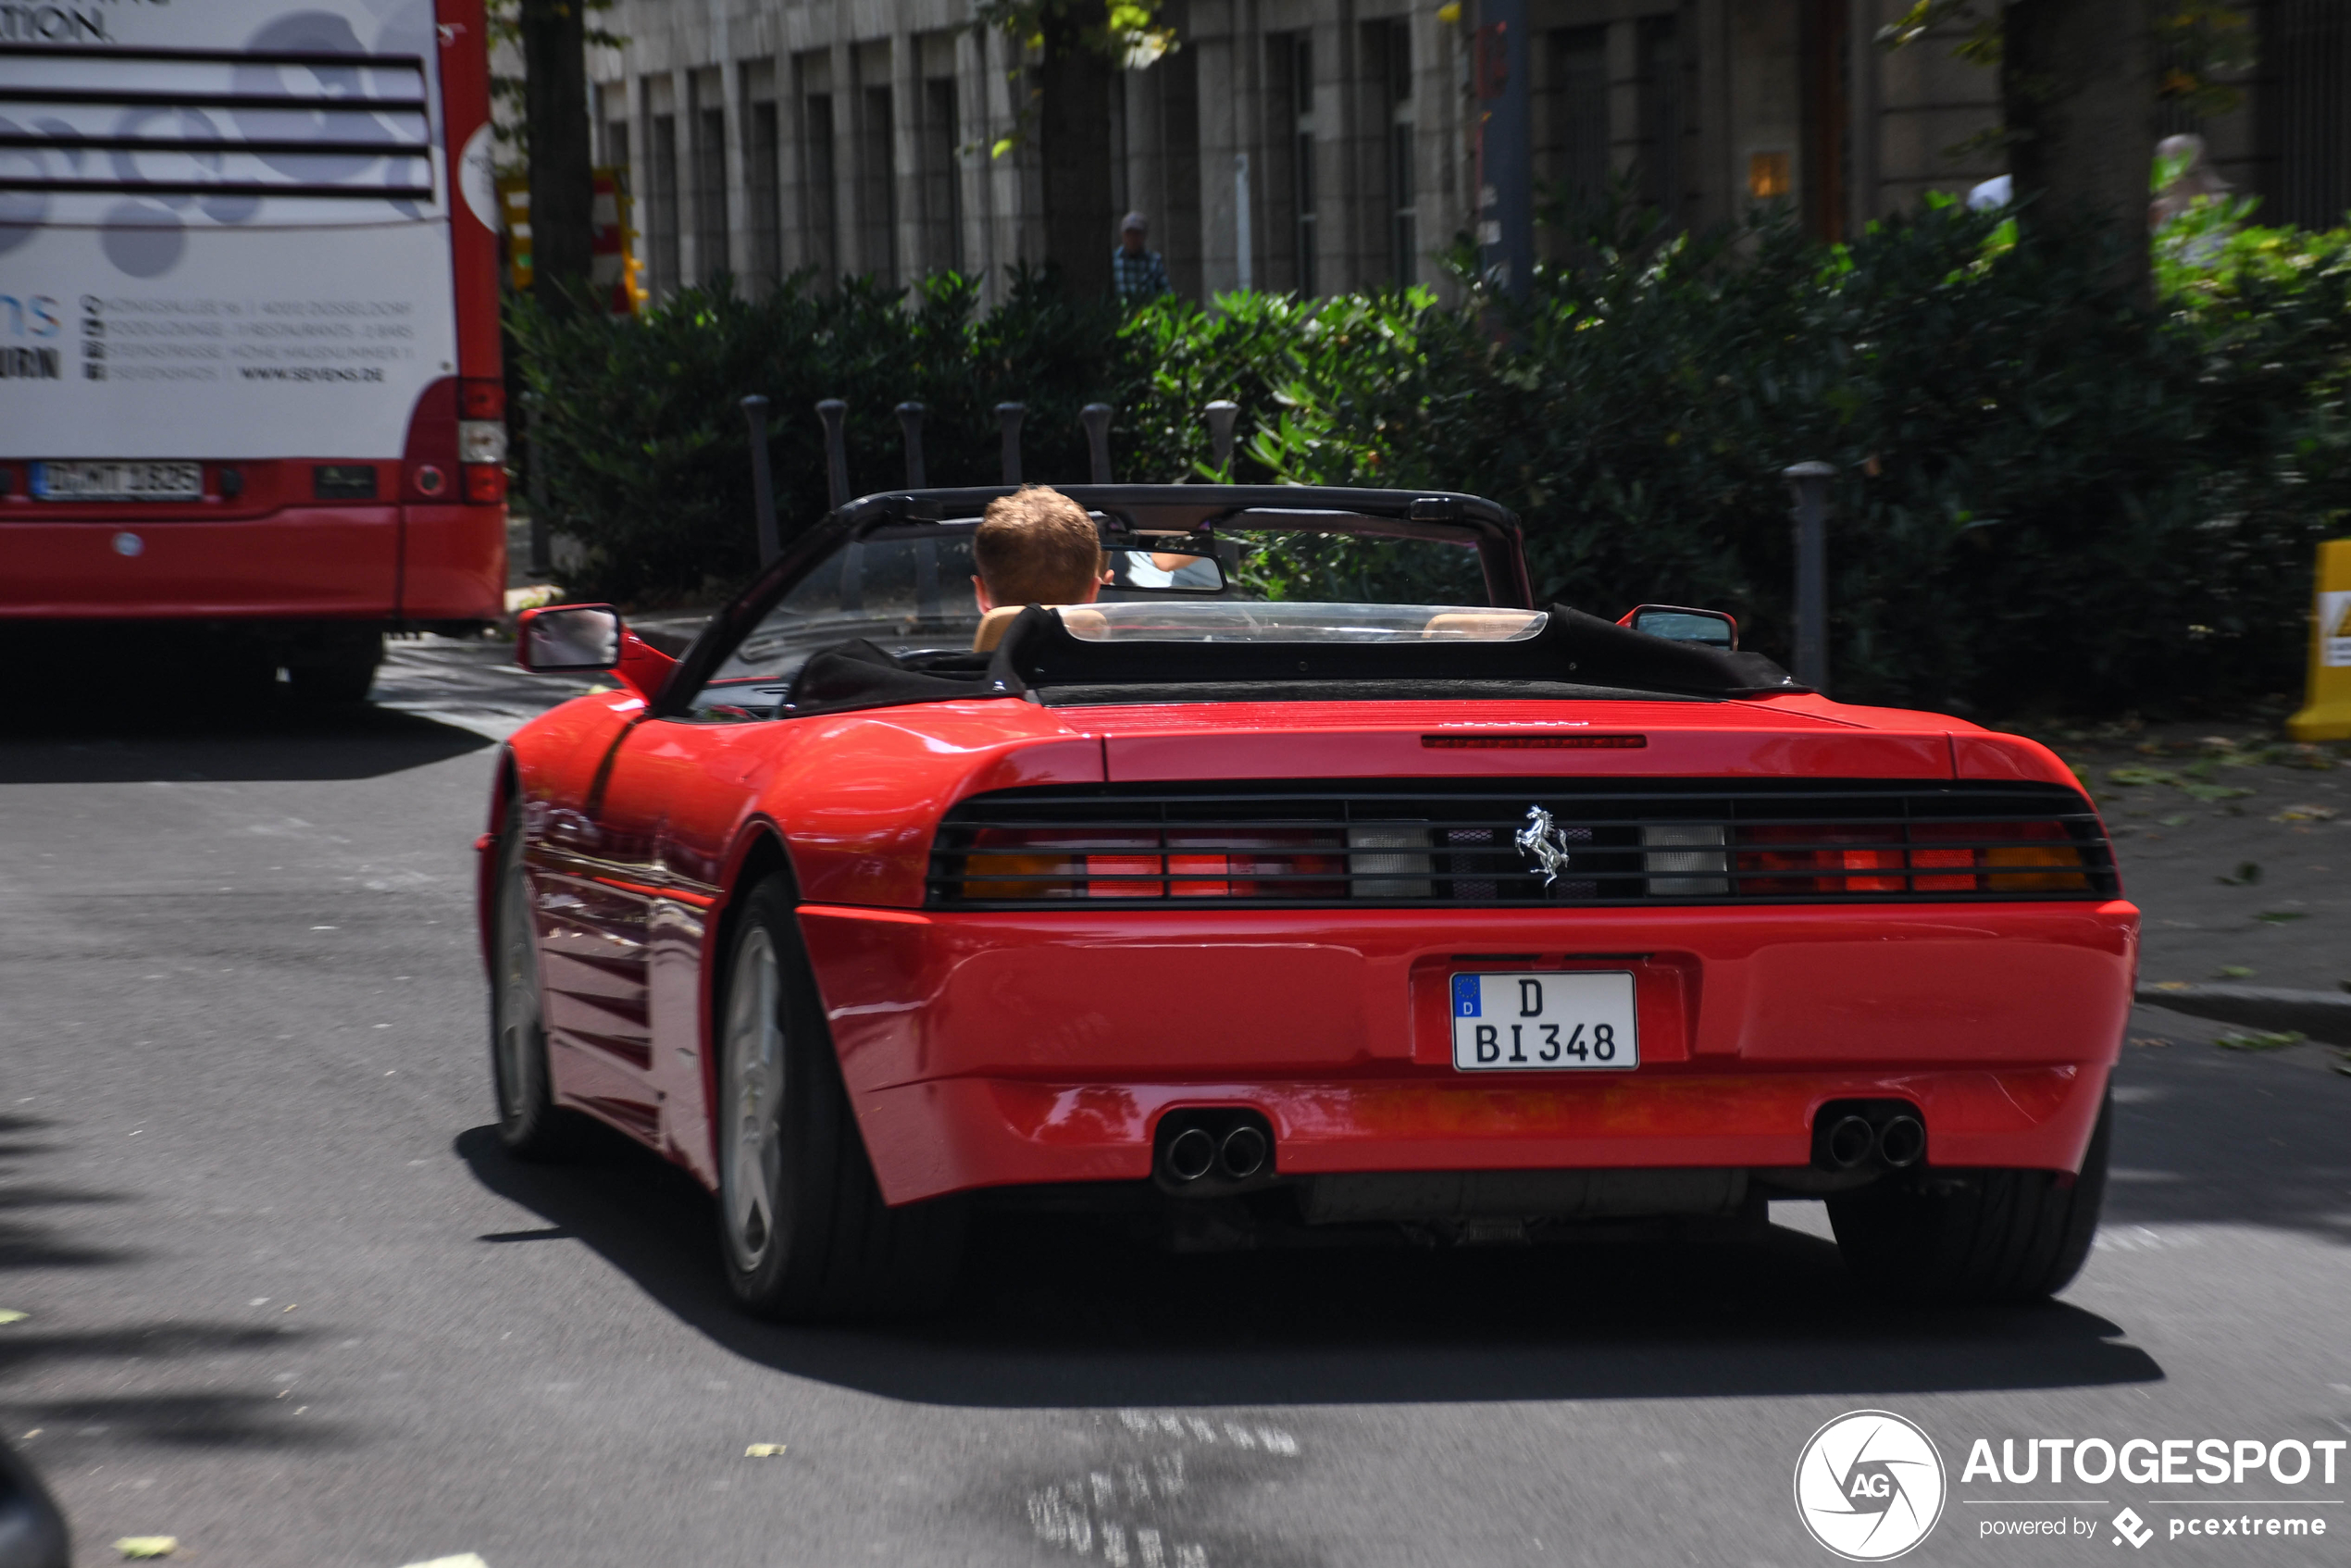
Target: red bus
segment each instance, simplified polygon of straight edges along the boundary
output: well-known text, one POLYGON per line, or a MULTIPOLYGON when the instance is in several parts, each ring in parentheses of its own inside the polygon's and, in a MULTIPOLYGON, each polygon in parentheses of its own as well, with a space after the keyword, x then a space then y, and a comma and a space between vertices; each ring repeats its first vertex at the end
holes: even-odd
POLYGON ((0 8, 0 626, 143 623, 208 653, 212 674, 274 683, 281 668, 299 693, 323 701, 364 697, 390 630, 476 628, 502 613, 505 576, 505 450, 487 59, 481 0, 47 0, 0 8))

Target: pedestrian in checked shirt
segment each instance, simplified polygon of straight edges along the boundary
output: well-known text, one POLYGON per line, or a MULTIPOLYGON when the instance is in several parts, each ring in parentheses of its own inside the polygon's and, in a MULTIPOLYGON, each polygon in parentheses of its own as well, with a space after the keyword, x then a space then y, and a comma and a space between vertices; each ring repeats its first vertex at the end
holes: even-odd
POLYGON ((1158 296, 1173 292, 1161 253, 1146 249, 1147 218, 1138 211, 1127 213, 1121 225, 1121 245, 1113 252, 1112 269, 1113 291, 1126 304, 1137 305, 1147 304, 1158 296))

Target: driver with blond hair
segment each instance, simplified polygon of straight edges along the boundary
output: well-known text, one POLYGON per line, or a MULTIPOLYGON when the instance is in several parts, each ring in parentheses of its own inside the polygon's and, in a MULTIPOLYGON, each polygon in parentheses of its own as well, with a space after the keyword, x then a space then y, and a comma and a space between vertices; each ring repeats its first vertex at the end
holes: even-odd
POLYGON ((975 597, 981 612, 1040 605, 1084 604, 1095 601, 1105 571, 1098 528, 1085 508, 1060 492, 1045 486, 1027 486, 989 502, 973 541, 975 597))

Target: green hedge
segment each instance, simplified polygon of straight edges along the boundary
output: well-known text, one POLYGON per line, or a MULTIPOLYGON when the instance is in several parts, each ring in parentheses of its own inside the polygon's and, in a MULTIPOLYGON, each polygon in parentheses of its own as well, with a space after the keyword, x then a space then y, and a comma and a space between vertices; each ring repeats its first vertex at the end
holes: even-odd
POLYGON ((1025 466, 1032 479, 1076 479, 1087 473, 1077 407, 1097 398, 1118 406, 1113 457, 1121 479, 1180 479, 1207 472, 1206 401, 1229 396, 1245 411, 1238 478, 1458 489, 1489 495, 1521 513, 1542 591, 1609 616, 1641 600, 1711 604, 1738 614, 1753 646, 1784 649, 1791 562, 1783 466, 1813 457, 1839 467, 1832 544, 1833 656, 1837 694, 1856 701, 2174 711, 2293 686, 2303 647, 2311 546, 2351 515, 2351 234, 2258 230, 2218 209, 2174 225, 2160 248, 2161 309, 2147 312, 2109 290, 2091 250, 2034 247, 1998 218, 1936 204, 1835 247, 1807 242, 1778 214, 1735 232, 1661 239, 1621 205, 1594 213, 1575 230, 1574 263, 1545 269, 1527 300, 1443 306, 1427 292, 1305 301, 1259 294, 1224 296, 1213 312, 1171 298, 1128 317, 1022 273, 1002 307, 982 315, 968 282, 935 280, 902 302, 858 284, 825 295, 797 280, 760 300, 692 290, 638 321, 592 317, 554 327, 525 305, 514 312, 554 512, 589 556, 578 590, 630 597, 697 592, 753 566, 741 394, 773 399, 779 514, 788 535, 826 507, 817 398, 849 401, 852 487, 865 492, 903 482, 894 403, 926 401, 931 482, 991 482, 997 474, 996 401, 1028 403, 1025 466))

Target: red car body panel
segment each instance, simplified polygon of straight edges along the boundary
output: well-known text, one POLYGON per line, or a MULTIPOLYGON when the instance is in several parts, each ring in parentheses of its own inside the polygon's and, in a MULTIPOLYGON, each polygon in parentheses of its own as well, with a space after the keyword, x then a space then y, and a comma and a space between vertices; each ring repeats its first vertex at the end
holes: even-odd
POLYGON ((1243 1104, 1267 1114, 1287 1172, 1594 1166, 1804 1165, 1813 1111, 1829 1099, 1906 1097, 1924 1111, 1934 1164, 2078 1169, 2121 1043, 2136 963, 2137 910, 2120 899, 1959 903, 1363 909, 1039 907, 1035 913, 923 908, 931 840, 942 813, 969 795, 1024 785, 1304 778, 1797 778, 2074 782, 2063 764, 2034 742, 1924 714, 1843 707, 1813 696, 1740 702, 1227 703, 1056 709, 1024 701, 952 701, 753 724, 646 718, 641 696, 612 691, 574 700, 524 728, 509 742, 539 921, 542 984, 557 1096, 644 1139, 715 1186, 712 991, 734 900, 754 854, 779 854, 797 885, 802 933, 869 1155, 892 1203, 986 1186, 1147 1177, 1155 1116, 1169 1105, 1243 1104), (1470 1076, 1451 1067, 1444 989, 1449 973, 1475 967, 1634 972, 1642 1061, 1633 1071, 1470 1076), (1429 746, 1424 736, 1639 734, 1638 750, 1477 750, 1429 746))
POLYGON ((0 614, 43 618, 110 619, 206 617, 391 619, 398 613, 403 508, 387 504, 290 504, 261 510, 223 505, 220 516, 118 508, 30 502, 0 506, 9 561, 0 614), (126 554, 117 541, 126 531, 140 541, 136 554, 126 554))
POLYGON ((801 919, 845 1073, 888 1196, 895 1202, 970 1186, 1058 1180, 1056 1150, 1087 1153, 1088 1178, 1147 1176, 1152 1116, 1168 1104, 1252 1104, 1273 1120, 1287 1171, 1806 1164, 1812 1111, 1831 1098, 1911 1097, 1926 1111, 1937 1164, 2074 1167, 2122 1034, 2135 955, 2135 910, 2111 902, 2069 909, 2040 905, 1761 912, 1575 910, 1533 918, 1475 911, 1260 912, 963 915, 804 908, 801 919), (1469 1078, 1451 1068, 1445 995, 1451 972, 1479 969, 1624 969, 1635 973, 1643 1064, 1630 1072, 1469 1078), (1512 947, 1537 956, 1501 962, 1458 957, 1512 947), (955 1122, 934 1122, 921 1108, 957 1104, 955 1122))

